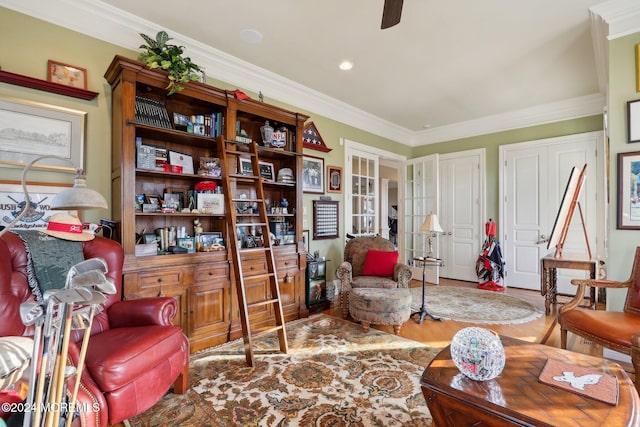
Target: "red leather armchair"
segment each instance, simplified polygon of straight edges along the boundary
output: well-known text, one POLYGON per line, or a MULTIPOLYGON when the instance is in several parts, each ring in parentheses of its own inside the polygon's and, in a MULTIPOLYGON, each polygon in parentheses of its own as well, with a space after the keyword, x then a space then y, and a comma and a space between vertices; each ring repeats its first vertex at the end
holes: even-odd
MULTIPOLYGON (((181 394, 186 391, 188 383, 188 341, 180 328, 171 324, 178 308, 175 300, 168 297, 149 298, 121 301, 121 280, 124 255, 120 244, 103 237, 96 237, 93 241, 83 242, 84 259, 100 257, 106 260, 109 270, 107 276, 115 281, 118 292, 108 296, 103 311, 95 316, 89 342, 78 400, 81 409, 99 406, 99 411, 80 412, 82 426, 103 426, 115 424, 149 409, 168 391, 173 383, 173 393, 181 394)), ((19 308, 21 303, 33 299, 26 277, 27 257, 23 242, 17 235, 9 232, 0 237, 0 336, 33 336, 33 327, 25 327, 20 319, 19 308)), ((69 351, 68 364, 76 365, 79 359, 81 335, 72 335, 69 351)), ((73 385, 71 378, 69 388, 73 385)))

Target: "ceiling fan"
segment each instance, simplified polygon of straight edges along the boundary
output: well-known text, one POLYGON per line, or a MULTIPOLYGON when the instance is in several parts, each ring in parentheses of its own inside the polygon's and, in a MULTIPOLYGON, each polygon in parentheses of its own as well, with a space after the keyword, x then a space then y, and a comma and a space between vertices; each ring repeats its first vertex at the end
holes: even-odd
POLYGON ((401 18, 401 14, 403 5, 403 0, 385 0, 384 3, 383 14, 382 18, 381 29, 385 29, 393 26, 399 23, 401 18))

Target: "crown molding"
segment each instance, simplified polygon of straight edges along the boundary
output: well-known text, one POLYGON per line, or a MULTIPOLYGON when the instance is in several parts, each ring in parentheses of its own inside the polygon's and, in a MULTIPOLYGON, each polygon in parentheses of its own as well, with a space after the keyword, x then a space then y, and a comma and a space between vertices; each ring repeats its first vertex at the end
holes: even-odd
POLYGON ((447 126, 443 126, 422 131, 416 133, 415 146, 424 145, 504 131, 584 117, 602 114, 605 103, 605 98, 603 94, 599 93, 585 96, 510 112, 503 114, 488 116, 478 119, 462 122, 447 126))
POLYGON ((636 0, 612 0, 593 6, 589 10, 592 15, 598 15, 607 27, 600 32, 606 35, 607 39, 611 40, 635 33, 640 32, 640 3, 636 0))
MULTIPOLYGON (((604 104, 603 95, 593 95, 477 119, 415 132, 385 120, 298 83, 239 59, 219 50, 160 26, 97 0, 0 0, 0 5, 13 10, 133 51, 138 50, 141 43, 140 33, 153 34, 162 29, 170 33, 176 44, 183 45, 193 60, 204 68, 208 76, 254 93, 262 92, 264 96, 328 118, 411 147, 508 130, 602 113, 604 104)), ((638 0, 616 0, 612 2, 632 3, 638 0)))

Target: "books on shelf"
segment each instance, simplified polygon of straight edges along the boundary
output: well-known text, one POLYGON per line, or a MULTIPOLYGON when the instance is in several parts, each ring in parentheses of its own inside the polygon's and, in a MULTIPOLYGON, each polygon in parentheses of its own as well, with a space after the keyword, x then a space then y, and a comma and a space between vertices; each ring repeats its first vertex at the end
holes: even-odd
POLYGON ((173 129, 165 105, 158 101, 140 96, 136 96, 136 100, 135 107, 136 105, 135 117, 136 121, 143 124, 169 129, 173 129))

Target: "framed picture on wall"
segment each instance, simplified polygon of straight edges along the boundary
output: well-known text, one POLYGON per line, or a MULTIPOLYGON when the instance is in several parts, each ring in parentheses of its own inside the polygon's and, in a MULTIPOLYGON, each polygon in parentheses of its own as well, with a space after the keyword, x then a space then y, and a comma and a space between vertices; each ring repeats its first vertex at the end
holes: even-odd
POLYGON ((617 208, 618 212, 617 225, 618 229, 640 230, 640 151, 634 152, 618 153, 618 204, 617 208))
POLYGON ((324 159, 319 157, 307 156, 303 156, 303 191, 306 193, 315 193, 324 194, 324 159))
POLYGON ((23 167, 40 156, 53 155, 67 159, 67 163, 54 159, 44 159, 37 162, 37 166, 61 172, 75 173, 77 169, 85 169, 85 152, 86 112, 45 104, 30 101, 0 97, 0 129, 5 129, 8 133, 2 138, 0 154, 0 166, 5 165, 23 167))
MULTIPOLYGON (((57 184, 39 183, 27 183, 27 189, 33 210, 29 212, 11 228, 20 229, 45 229, 50 217, 54 214, 62 212, 77 216, 77 211, 50 210, 50 205, 54 197, 62 191, 72 186, 71 184, 57 184)), ((21 182, 17 181, 6 181, 2 180, 0 183, 0 226, 6 227, 20 214, 27 203, 24 194, 23 188, 21 182)))
POLYGON ((335 166, 327 166, 327 192, 341 193, 342 189, 342 168, 335 166))

